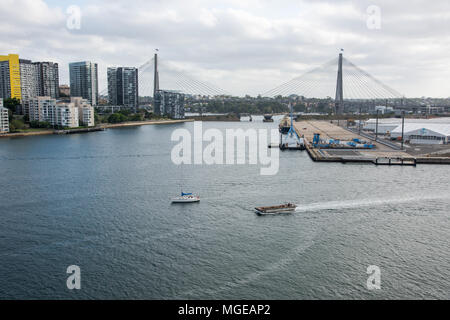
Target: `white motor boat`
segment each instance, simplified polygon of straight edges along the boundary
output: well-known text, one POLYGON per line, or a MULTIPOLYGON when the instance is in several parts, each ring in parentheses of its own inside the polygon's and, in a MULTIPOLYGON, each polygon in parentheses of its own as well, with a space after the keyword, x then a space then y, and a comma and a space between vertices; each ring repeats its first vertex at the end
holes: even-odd
POLYGON ((172 203, 191 203, 198 202, 200 201, 200 197, 198 195, 194 195, 191 193, 181 193, 181 196, 179 197, 172 198, 172 203))

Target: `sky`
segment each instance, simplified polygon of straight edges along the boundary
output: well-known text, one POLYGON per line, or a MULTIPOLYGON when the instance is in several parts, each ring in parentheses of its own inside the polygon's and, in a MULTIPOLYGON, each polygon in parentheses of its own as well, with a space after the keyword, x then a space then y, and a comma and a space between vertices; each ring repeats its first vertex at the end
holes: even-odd
POLYGON ((158 47, 160 59, 199 80, 207 81, 234 95, 256 95, 267 91, 336 57, 343 47, 345 57, 389 86, 408 97, 450 97, 450 0, 384 0, 380 1, 320 0, 232 0, 226 1, 204 0, 90 0, 0 0, 0 54, 18 53, 21 58, 37 61, 52 61, 60 63, 60 84, 68 84, 68 62, 91 61, 99 64, 99 90, 106 89, 106 69, 112 66, 141 66, 151 58, 158 47))

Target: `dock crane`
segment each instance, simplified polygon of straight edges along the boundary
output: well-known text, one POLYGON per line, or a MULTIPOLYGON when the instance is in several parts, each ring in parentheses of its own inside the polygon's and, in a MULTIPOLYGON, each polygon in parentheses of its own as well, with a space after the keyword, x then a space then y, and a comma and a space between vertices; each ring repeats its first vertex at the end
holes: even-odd
POLYGON ((280 134, 280 149, 282 150, 286 149, 299 150, 304 150, 305 148, 303 139, 299 137, 294 127, 293 112, 293 108, 291 103, 289 103, 290 113, 290 128, 287 134, 287 137, 294 138, 296 139, 296 146, 294 147, 289 147, 288 143, 284 144, 283 145, 283 140, 281 132, 280 134))

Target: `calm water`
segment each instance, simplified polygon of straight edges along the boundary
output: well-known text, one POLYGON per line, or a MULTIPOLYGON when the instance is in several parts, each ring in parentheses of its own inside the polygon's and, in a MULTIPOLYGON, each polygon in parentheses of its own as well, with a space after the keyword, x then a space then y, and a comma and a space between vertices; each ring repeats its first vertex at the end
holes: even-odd
MULTIPOLYGON (((298 299, 353 298, 374 299, 397 298, 450 298, 450 186, 450 168, 446 166, 390 167, 313 163, 305 152, 281 153, 279 174, 275 176, 259 176, 259 166, 189 166, 181 170, 170 161, 172 131, 177 128, 192 129, 193 123, 179 125, 147 126, 80 135, 0 139, 0 298, 51 299, 55 298, 186 299, 298 299), (280 203, 290 200, 301 205, 298 212, 289 215, 260 217, 251 212, 254 206, 280 203), (170 205, 169 198, 179 193, 180 177, 186 180, 187 188, 202 195, 202 203, 189 205, 170 205), (66 267, 74 264, 81 267, 82 290, 71 292, 66 287, 66 267), (381 290, 375 292, 366 290, 366 269, 370 264, 381 267, 381 290)), ((271 128, 277 124, 249 123, 204 123, 204 128, 271 128)))

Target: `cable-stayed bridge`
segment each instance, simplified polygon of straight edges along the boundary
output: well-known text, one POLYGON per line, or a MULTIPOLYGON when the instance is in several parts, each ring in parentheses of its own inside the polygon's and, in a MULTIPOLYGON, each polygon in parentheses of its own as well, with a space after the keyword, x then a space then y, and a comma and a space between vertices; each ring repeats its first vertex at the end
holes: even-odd
MULTIPOLYGON (((262 96, 270 97, 279 96, 288 96, 294 94, 310 98, 318 98, 335 97, 337 86, 338 64, 339 58, 336 58, 324 64, 262 94, 262 96)), ((342 72, 343 92, 344 99, 398 99, 403 97, 403 95, 383 83, 345 58, 343 58, 342 72)))
POLYGON ((380 81, 348 60, 340 53, 338 57, 316 68, 277 87, 262 94, 267 97, 296 95, 308 98, 325 98, 334 96, 335 110, 337 114, 344 112, 344 100, 401 100, 404 96, 380 81))
MULTIPOLYGON (((155 89, 180 91, 185 94, 205 96, 216 96, 231 95, 231 94, 215 85, 205 81, 201 81, 192 76, 188 75, 188 72, 173 64, 161 59, 156 53, 155 56, 138 68, 139 88, 139 96, 154 96, 155 89)), ((99 94, 105 96, 109 94, 106 88, 99 94)))
MULTIPOLYGON (((401 100, 404 96, 359 67, 343 56, 342 51, 338 57, 323 64, 262 94, 263 97, 269 97, 297 95, 307 98, 326 98, 333 97, 335 104, 336 113, 343 113, 345 100, 401 100)), ((230 93, 213 84, 199 80, 172 63, 162 60, 156 53, 154 57, 139 67, 139 95, 144 96, 154 96, 155 90, 172 90, 192 95, 207 96, 230 96, 230 93)), ((107 89, 99 94, 107 96, 107 89)))

